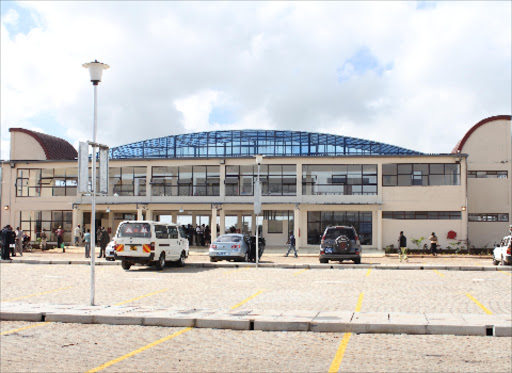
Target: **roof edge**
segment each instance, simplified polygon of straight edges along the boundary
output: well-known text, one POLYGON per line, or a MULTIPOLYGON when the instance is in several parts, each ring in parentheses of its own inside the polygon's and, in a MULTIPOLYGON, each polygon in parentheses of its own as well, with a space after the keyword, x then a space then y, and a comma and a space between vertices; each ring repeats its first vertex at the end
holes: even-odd
POLYGON ((512 120, 512 115, 496 115, 498 116, 494 116, 486 118, 482 120, 473 126, 457 144, 452 151, 453 154, 461 153, 462 149, 469 138, 476 130, 487 123, 498 120, 512 120))

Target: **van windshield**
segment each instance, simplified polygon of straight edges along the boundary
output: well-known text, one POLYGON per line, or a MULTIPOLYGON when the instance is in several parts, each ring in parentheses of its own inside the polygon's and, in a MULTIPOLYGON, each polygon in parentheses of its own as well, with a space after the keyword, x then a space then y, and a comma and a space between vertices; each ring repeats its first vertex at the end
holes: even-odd
POLYGON ((326 233, 325 236, 326 239, 336 239, 337 237, 342 235, 347 236, 348 239, 353 240, 355 239, 354 231, 352 229, 348 228, 329 228, 326 233))
POLYGON ((119 229, 119 237, 124 237, 145 238, 149 238, 151 234, 150 233, 150 225, 147 223, 123 223, 119 229))

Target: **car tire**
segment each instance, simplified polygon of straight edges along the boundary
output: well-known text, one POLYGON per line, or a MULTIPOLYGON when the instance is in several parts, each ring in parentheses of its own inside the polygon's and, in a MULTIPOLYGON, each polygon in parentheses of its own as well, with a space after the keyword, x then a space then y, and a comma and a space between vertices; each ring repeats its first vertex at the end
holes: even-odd
POLYGON ((217 262, 218 260, 214 258, 210 257, 210 262, 217 262))
POLYGON ((319 259, 320 263, 323 263, 324 264, 329 262, 329 260, 327 259, 321 258, 319 259))
POLYGON ((361 258, 357 258, 359 259, 354 259, 354 264, 361 264, 361 258))
POLYGON ((163 270, 163 269, 165 266, 166 261, 165 260, 165 254, 166 253, 162 252, 155 266, 155 268, 159 271, 163 270))
POLYGON ((124 270, 129 270, 131 266, 131 263, 127 262, 129 261, 123 260, 122 259, 121 265, 124 270))
POLYGON ((185 263, 185 254, 186 253, 182 252, 179 259, 175 262, 175 265, 179 267, 184 267, 185 263))

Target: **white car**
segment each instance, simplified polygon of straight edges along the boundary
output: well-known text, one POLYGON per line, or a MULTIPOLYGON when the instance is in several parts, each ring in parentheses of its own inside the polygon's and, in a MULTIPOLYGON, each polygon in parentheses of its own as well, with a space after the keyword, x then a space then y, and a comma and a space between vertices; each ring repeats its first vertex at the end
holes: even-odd
POLYGON ((115 243, 114 241, 110 241, 106 248, 105 255, 105 259, 108 261, 114 261, 115 259, 114 253, 115 251, 114 247, 115 243))
POLYGON ((493 262, 496 266, 500 263, 503 265, 507 264, 512 266, 512 236, 510 235, 504 237, 502 241, 494 248, 493 253, 493 262))

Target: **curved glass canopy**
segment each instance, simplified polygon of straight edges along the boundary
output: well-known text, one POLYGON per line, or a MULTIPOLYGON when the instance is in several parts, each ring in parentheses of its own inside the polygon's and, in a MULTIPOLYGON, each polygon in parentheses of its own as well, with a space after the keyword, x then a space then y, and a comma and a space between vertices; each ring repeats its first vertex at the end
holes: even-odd
POLYGON ((214 131, 175 135, 151 139, 111 148, 110 153, 110 159, 148 158, 188 158, 192 157, 211 158, 231 158, 253 156, 259 154, 267 156, 292 157, 321 156, 381 155, 419 155, 423 153, 383 143, 356 138, 337 135, 296 131, 256 130, 232 130, 230 131, 214 131))

